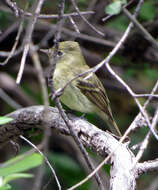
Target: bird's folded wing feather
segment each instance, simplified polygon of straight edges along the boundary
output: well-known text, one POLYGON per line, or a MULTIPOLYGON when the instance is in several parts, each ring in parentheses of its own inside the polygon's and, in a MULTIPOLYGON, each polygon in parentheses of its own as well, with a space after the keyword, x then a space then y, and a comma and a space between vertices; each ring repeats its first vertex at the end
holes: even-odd
POLYGON ((99 108, 109 116, 109 119, 113 120, 113 119, 109 103, 109 101, 103 86, 102 86, 101 82, 96 79, 98 78, 92 78, 94 79, 93 81, 86 79, 87 80, 81 79, 77 80, 77 86, 85 96, 99 108))

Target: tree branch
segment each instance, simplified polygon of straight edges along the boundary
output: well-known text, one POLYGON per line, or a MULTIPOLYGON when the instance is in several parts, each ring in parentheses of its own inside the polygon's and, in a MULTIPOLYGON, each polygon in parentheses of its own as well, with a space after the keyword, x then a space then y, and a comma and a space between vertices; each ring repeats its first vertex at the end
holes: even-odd
MULTIPOLYGON (((72 124, 73 129, 77 135, 80 139, 82 143, 93 151, 104 157, 108 154, 113 153, 111 157, 111 162, 113 163, 113 167, 111 169, 111 182, 112 186, 120 187, 121 185, 125 187, 124 189, 129 189, 127 188, 131 182, 134 188, 135 186, 135 181, 136 171, 135 169, 131 170, 131 167, 134 161, 134 155, 130 151, 125 144, 120 143, 109 133, 101 130, 87 121, 83 119, 76 117, 72 115, 69 115, 69 118, 72 124)), ((43 129, 43 126, 58 130, 58 132, 67 135, 71 135, 68 129, 56 108, 48 107, 49 111, 47 115, 47 120, 43 120, 43 116, 44 106, 34 106, 26 108, 21 109, 6 115, 15 119, 13 121, 0 127, 0 146, 4 145, 4 143, 9 142, 12 138, 17 137, 22 134, 27 130, 27 131, 33 127, 35 127, 43 129)))

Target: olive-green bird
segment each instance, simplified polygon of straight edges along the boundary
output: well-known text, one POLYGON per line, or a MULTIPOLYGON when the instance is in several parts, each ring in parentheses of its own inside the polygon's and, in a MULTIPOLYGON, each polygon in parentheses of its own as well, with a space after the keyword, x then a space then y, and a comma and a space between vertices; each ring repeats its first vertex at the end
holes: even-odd
MULTIPOLYGON (((67 106, 71 109, 74 110, 85 113, 95 113, 103 119, 108 125, 112 133, 118 136, 122 136, 119 129, 114 121, 110 106, 110 103, 105 90, 102 84, 96 75, 92 74, 88 78, 89 73, 78 78, 73 81, 65 88, 64 93, 60 96, 60 100, 67 106)), ((77 75, 90 69, 86 63, 81 51, 78 43, 73 41, 65 41, 59 43, 59 48, 58 50, 56 68, 54 74, 54 78, 53 78, 55 90, 61 88, 77 75)), ((53 48, 48 51, 48 56, 52 55, 53 48)))

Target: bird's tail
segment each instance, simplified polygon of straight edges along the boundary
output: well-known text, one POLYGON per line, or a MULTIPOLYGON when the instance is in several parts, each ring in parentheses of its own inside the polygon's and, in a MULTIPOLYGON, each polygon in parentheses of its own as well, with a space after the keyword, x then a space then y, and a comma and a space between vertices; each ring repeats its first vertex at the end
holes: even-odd
POLYGON ((113 117, 111 113, 110 116, 111 114, 111 117, 107 116, 107 114, 103 112, 102 112, 101 116, 102 118, 107 124, 110 129, 111 132, 116 135, 121 137, 122 135, 113 117))

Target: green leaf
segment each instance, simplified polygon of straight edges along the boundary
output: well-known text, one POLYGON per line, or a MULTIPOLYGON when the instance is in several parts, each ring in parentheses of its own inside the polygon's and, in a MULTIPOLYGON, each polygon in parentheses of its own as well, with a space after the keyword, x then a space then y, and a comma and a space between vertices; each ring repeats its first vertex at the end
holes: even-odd
MULTIPOLYGON (((65 188, 63 189, 67 189, 70 185, 71 186, 75 184, 79 181, 86 177, 85 170, 84 172, 83 168, 80 168, 79 164, 73 159, 67 155, 63 154, 55 153, 50 153, 49 155, 49 159, 52 164, 54 168, 57 173, 58 177, 62 179, 63 181, 63 185, 65 188), (60 171, 59 173, 57 172, 60 171)), ((88 181, 88 182, 84 184, 80 187, 77 188, 77 190, 87 190, 91 189, 90 186, 91 181, 88 181)))
POLYGON ((124 5, 128 2, 126 0, 122 0, 121 3, 123 5, 124 5))
POLYGON ((106 172, 110 177, 110 168, 111 168, 110 164, 105 164, 103 168, 104 168, 106 172))
POLYGON ((3 116, 1 117, 0 118, 0 125, 2 125, 10 122, 13 121, 13 118, 3 116))
POLYGON ((3 181, 3 185, 8 183, 10 181, 21 178, 31 178, 34 176, 32 174, 20 173, 15 173, 10 175, 9 175, 5 177, 4 177, 3 181))
POLYGON ((128 19, 127 18, 127 17, 122 16, 124 15, 120 15, 118 16, 111 22, 107 23, 107 27, 108 26, 112 28, 116 29, 123 32, 124 31, 125 31, 129 23, 128 19))
POLYGON ((156 11, 157 9, 154 5, 152 1, 151 2, 149 1, 150 2, 145 2, 142 7, 140 11, 140 12, 139 16, 143 19, 149 21, 149 20, 153 20, 156 14, 156 11))
POLYGON ((11 186, 8 184, 6 184, 2 186, 1 185, 0 190, 7 190, 11 189, 11 186))
POLYGON ((108 5, 105 9, 106 14, 112 15, 116 15, 120 13, 121 9, 121 5, 122 5, 121 1, 116 1, 108 5))
POLYGON ((33 168, 38 166, 42 163, 43 157, 39 154, 35 153, 31 155, 27 155, 27 156, 24 154, 16 157, 12 159, 10 159, 10 160, 3 164, 1 164, 0 171, 0 176, 5 176, 16 173, 25 171, 33 168))
POLYGON ((144 72, 146 75, 148 77, 153 80, 156 80, 158 75, 158 70, 154 69, 148 69, 144 70, 144 72))

